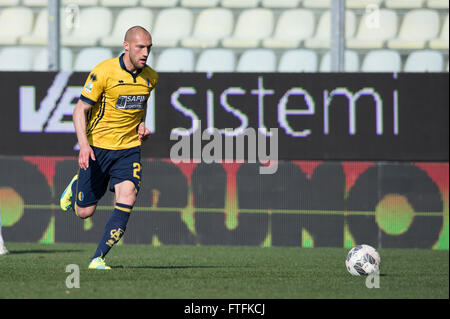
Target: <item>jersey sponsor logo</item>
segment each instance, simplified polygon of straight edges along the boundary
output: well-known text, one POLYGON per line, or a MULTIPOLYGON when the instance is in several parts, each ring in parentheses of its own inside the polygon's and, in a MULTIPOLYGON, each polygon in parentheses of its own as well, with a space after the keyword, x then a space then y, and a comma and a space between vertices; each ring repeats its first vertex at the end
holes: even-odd
POLYGON ((115 107, 118 109, 142 109, 146 103, 147 99, 147 95, 120 95, 117 100, 115 107))

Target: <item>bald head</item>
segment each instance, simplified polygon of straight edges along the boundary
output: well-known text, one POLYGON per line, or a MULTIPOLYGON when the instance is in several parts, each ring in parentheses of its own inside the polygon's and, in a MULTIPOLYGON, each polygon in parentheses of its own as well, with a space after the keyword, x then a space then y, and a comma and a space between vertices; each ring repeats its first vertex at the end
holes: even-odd
POLYGON ((140 26, 134 26, 130 28, 129 28, 125 34, 124 41, 130 42, 131 41, 137 36, 144 36, 151 37, 149 32, 144 28, 140 26))
POLYGON ((152 44, 152 39, 150 33, 144 28, 140 26, 134 26, 127 30, 125 35, 123 44, 125 52, 124 57, 124 61, 126 66, 128 70, 133 72, 137 70, 145 67, 148 56, 149 56, 152 44))

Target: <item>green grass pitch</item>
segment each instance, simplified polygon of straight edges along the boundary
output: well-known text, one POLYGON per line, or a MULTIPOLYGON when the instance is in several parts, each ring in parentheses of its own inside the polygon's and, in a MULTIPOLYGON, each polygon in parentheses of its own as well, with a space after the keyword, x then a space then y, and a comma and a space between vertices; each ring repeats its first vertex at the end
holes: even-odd
POLYGON ((87 270, 87 264, 97 245, 91 244, 55 244, 5 243, 11 254, 0 257, 0 298, 20 298, 69 299, 77 298, 166 299, 323 299, 359 298, 363 299, 432 298, 449 299, 449 251, 406 249, 379 249, 382 261, 379 288, 368 289, 365 284, 366 277, 353 277, 345 269, 345 259, 348 249, 341 248, 249 247, 202 246, 172 246, 118 245, 111 250, 105 261, 114 268, 110 271, 87 270), (80 288, 68 288, 65 281, 71 273, 65 271, 68 264, 77 264, 80 270, 80 288))

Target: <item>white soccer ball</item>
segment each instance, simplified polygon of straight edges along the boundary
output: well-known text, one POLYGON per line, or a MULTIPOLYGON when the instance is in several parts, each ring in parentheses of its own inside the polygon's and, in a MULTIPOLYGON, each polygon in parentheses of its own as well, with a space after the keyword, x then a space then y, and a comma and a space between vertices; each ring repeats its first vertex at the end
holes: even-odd
POLYGON ((379 254, 376 249, 368 245, 363 244, 354 247, 350 250, 347 256, 345 264, 347 269, 349 273, 355 276, 369 275, 380 271, 381 259, 379 254))

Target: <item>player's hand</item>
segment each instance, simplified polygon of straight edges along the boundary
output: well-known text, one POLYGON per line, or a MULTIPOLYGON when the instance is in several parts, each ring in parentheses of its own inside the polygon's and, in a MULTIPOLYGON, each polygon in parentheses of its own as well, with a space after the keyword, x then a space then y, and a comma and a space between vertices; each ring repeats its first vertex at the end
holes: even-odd
POLYGON ((94 153, 91 147, 88 145, 89 146, 81 147, 80 146, 80 150, 78 159, 79 167, 84 170, 86 170, 89 166, 89 159, 91 159, 94 161, 96 160, 95 157, 94 153))
POLYGON ((138 138, 140 142, 144 141, 149 137, 150 133, 149 129, 146 128, 144 122, 141 122, 138 127, 138 138))

